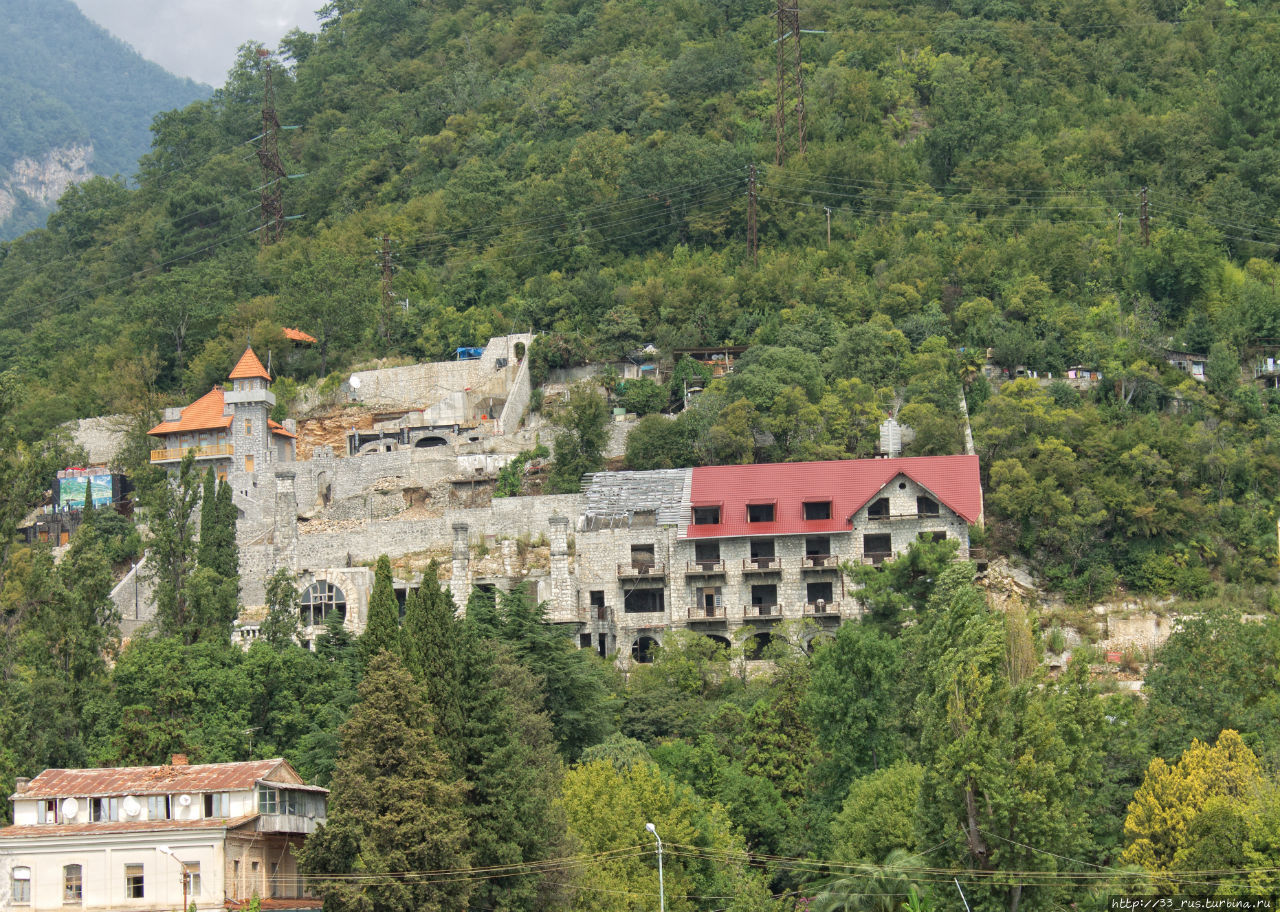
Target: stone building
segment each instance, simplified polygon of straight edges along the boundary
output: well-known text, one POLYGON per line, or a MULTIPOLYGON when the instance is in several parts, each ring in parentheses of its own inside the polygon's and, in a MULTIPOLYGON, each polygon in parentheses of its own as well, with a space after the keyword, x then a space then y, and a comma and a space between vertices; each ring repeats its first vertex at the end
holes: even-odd
MULTIPOLYGON (((442 561, 442 578, 461 609, 474 586, 507 590, 521 583, 547 605, 547 620, 563 627, 580 647, 643 661, 668 630, 688 627, 724 642, 754 636, 753 650, 767 642, 769 631, 782 620, 807 618, 818 632, 860 615, 860 607, 840 567, 845 564, 878 564, 898 555, 920 536, 958 541, 960 558, 970 558, 969 526, 982 521, 983 508, 977 456, 945 456, 599 473, 588 478, 583 494, 499 499, 484 507, 452 509, 416 520, 383 519, 332 531, 302 531, 288 520, 297 510, 287 470, 278 474, 278 525, 272 533, 274 560, 296 573, 303 602, 304 639, 311 641, 329 612, 340 611, 352 633, 363 631, 373 576, 369 567, 380 553, 394 558, 429 551, 442 561), (520 551, 538 551, 545 559, 522 563, 520 551)), ((417 583, 413 578, 396 581, 401 593, 417 583)), ((242 625, 242 639, 252 639, 253 625, 242 625)))
POLYGON ((327 790, 306 784, 287 761, 280 759, 189 766, 184 755, 175 755, 170 766, 68 770, 51 769, 30 780, 18 779, 12 801, 14 825, 0 829, 0 908, 32 910, 132 910, 146 912, 181 908, 184 900, 201 910, 220 910, 258 895, 278 909, 320 908, 320 901, 311 899, 296 866, 296 850, 326 817, 327 790))
POLYGON ((272 464, 292 462, 295 457, 295 432, 268 418, 276 399, 269 389, 270 376, 252 350, 248 347, 230 374, 230 387, 226 389, 218 386, 185 408, 166 409, 163 421, 147 433, 163 442, 161 446, 151 451, 150 461, 156 465, 174 465, 193 449, 198 466, 213 466, 219 478, 225 480, 235 473, 249 475, 268 469, 272 464))

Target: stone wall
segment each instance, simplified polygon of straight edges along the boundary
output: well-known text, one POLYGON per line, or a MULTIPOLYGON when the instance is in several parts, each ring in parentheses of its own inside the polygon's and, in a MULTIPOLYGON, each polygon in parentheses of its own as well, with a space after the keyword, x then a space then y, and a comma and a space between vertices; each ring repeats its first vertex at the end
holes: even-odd
POLYGON ((518 428, 529 406, 532 390, 531 379, 528 356, 519 362, 515 378, 508 390, 503 410, 496 422, 495 433, 499 435, 510 434, 518 428))
POLYGON ((514 347, 518 341, 527 349, 533 338, 531 334, 513 334, 490 339, 481 357, 476 359, 418 364, 395 368, 361 371, 353 373, 345 386, 348 400, 377 408, 393 409, 412 408, 428 408, 441 403, 450 402, 449 415, 434 415, 445 423, 469 420, 471 415, 454 415, 458 410, 467 411, 469 397, 459 397, 467 390, 477 391, 500 371, 508 372, 511 384, 518 380, 514 347), (506 359, 507 368, 498 368, 499 359, 506 359))
POLYGON ((100 417, 80 419, 67 424, 74 443, 84 448, 90 465, 103 465, 111 463, 124 445, 129 419, 128 415, 112 415, 100 417))

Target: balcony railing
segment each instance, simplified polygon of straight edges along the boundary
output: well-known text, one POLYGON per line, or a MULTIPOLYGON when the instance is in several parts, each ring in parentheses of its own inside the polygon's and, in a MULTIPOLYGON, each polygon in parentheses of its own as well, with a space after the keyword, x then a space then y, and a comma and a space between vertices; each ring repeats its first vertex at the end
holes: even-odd
POLYGON ((724 605, 717 606, 691 606, 688 611, 688 621, 693 622, 723 621, 726 617, 726 610, 724 605))
POLYGON ((821 604, 816 602, 805 604, 804 613, 806 617, 819 617, 838 616, 840 613, 840 603, 835 601, 828 601, 821 604))
POLYGON ((878 566, 885 561, 893 558, 893 552, 864 552, 862 559, 863 565, 873 565, 878 566))
POLYGON ((659 563, 630 562, 632 563, 619 563, 617 568, 618 578, 643 578, 656 577, 661 578, 666 576, 665 564, 659 563))
POLYGON ((942 514, 938 511, 932 512, 910 512, 890 514, 874 514, 868 515, 868 520, 873 522, 884 521, 925 519, 938 519, 942 514))
POLYGON ((184 447, 153 450, 150 453, 150 462, 155 463, 181 460, 189 451, 194 451, 197 459, 230 456, 234 456, 234 448, 232 444, 216 444, 212 445, 184 447))
POLYGON ((834 569, 839 567, 839 558, 833 555, 806 555, 803 560, 802 569, 834 569))
POLYGON ((687 562, 687 574, 721 574, 725 573, 725 565, 723 560, 695 560, 687 562))
POLYGON ((776 572, 781 571, 781 559, 777 557, 752 557, 743 560, 743 573, 753 573, 776 572))
POLYGON ((764 618, 777 620, 782 618, 782 612, 780 604, 757 604, 745 605, 743 609, 744 618, 764 618))

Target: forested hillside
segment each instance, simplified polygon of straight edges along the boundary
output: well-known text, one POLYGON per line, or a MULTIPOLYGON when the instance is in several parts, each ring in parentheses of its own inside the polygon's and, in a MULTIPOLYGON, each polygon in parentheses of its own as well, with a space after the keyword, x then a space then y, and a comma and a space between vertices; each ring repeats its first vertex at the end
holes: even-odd
MULTIPOLYGON (((92 147, 92 169, 95 174, 133 177, 138 159, 150 145, 149 123, 156 113, 207 96, 207 89, 189 80, 177 77, 148 61, 85 17, 71 0, 1 0, 0 13, 4 23, 4 40, 0 42, 0 179, 9 174, 14 163, 21 159, 41 160, 49 151, 72 144, 92 147)), ((15 213, 0 218, 0 237, 11 238, 42 222, 49 209, 36 199, 22 198, 15 213)))
MULTIPOLYGON (((778 635, 777 673, 752 679, 700 638, 675 638, 628 681, 551 635, 520 592, 454 620, 430 580, 398 626, 393 607, 354 645, 337 629, 311 654, 288 641, 289 593, 272 600, 277 632, 242 655, 226 643, 225 574, 206 573, 189 614, 164 616, 158 636, 101 659, 104 568, 128 549, 121 530, 91 528, 55 572, 43 554, 15 547, 4 568, 0 779, 59 764, 159 762, 177 748, 206 761, 256 755, 285 754, 309 777, 335 785, 334 828, 307 856, 312 872, 435 870, 534 862, 547 867, 441 886, 381 881, 372 907, 343 879, 328 882, 334 908, 461 908, 470 890, 481 908, 619 910, 652 906, 651 860, 633 855, 651 819, 678 852, 669 909, 794 908, 797 896, 851 910, 868 895, 924 895, 913 908, 959 909, 953 877, 976 909, 1102 908, 1106 892, 1181 889, 1276 889, 1276 504, 1280 475, 1280 394, 1254 384, 1253 365, 1280 352, 1279 16, 1264 2, 812 2, 801 10, 805 146, 801 151, 793 57, 784 59, 784 159, 775 165, 778 55, 772 7, 719 0, 333 1, 318 34, 291 33, 268 61, 247 49, 213 99, 159 116, 136 191, 101 179, 71 189, 45 229, 0 246, 1 532, 8 533, 64 455, 50 432, 70 417, 125 411, 144 428, 161 405, 185 402, 223 378, 248 337, 267 348, 291 325, 319 340, 288 381, 316 380, 377 356, 437 359, 502 332, 536 330, 531 359, 538 370, 619 356, 646 346, 750 345, 731 376, 711 383, 680 415, 645 417, 627 442, 630 467, 866 456, 890 410, 917 432, 908 455, 959 451, 965 398, 984 477, 988 546, 1020 560, 1075 607, 1126 592, 1179 597, 1189 620, 1145 669, 1147 700, 1098 693, 1081 658, 1055 679, 1041 666, 1043 620, 1027 610, 993 611, 968 566, 927 544, 866 583, 873 617, 807 655, 801 633, 778 635), (285 169, 283 238, 261 246, 259 142, 265 66, 272 66, 285 169), (374 832, 367 811, 401 791, 438 810, 414 859, 393 850, 417 831, 374 832), (359 746, 374 735, 426 757, 388 790, 359 746), (995 388, 982 374, 988 348, 999 371, 1061 375, 1077 365, 1102 373, 1092 390, 1016 378, 995 388), (1167 363, 1166 349, 1207 355, 1204 382, 1167 363), (382 237, 391 239, 394 296, 380 294, 382 237), (755 195, 759 255, 749 247, 750 195, 755 195)), ((671 412, 684 396, 636 383, 614 391, 634 411, 671 412)), ((138 472, 152 523, 174 514, 167 490, 138 472)))

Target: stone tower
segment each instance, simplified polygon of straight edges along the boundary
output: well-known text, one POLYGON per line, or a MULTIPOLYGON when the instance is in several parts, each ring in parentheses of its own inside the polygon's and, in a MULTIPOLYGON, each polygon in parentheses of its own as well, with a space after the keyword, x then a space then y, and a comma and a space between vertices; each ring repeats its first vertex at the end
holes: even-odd
POLYGON ((233 465, 235 470, 250 473, 266 468, 259 463, 271 461, 272 441, 268 424, 270 412, 276 401, 274 395, 269 389, 270 376, 251 348, 247 348, 230 375, 231 389, 224 391, 224 401, 232 414, 231 439, 234 450, 233 465))

